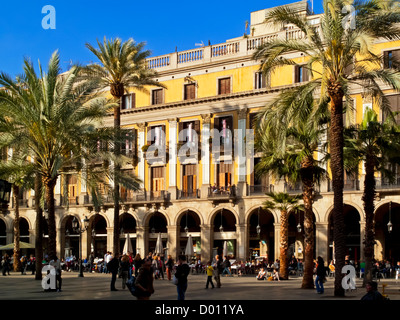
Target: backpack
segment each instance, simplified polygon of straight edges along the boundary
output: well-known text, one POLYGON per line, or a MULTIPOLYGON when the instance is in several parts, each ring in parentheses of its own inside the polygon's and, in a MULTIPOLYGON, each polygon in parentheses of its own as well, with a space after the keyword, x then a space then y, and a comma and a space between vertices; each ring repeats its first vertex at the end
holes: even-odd
POLYGON ((138 292, 138 291, 135 285, 136 278, 133 274, 128 281, 127 279, 126 285, 128 288, 131 294, 136 297, 138 292))

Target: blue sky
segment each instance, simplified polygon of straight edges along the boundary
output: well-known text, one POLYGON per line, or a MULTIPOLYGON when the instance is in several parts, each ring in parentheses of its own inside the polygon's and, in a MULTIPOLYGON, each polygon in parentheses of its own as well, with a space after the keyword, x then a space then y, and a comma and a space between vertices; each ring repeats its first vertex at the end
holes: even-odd
MULTIPOLYGON (((146 49, 152 50, 152 56, 174 52, 176 46, 179 51, 195 48, 197 42, 207 44, 209 39, 214 44, 222 43, 229 39, 243 35, 245 28, 245 20, 250 21, 250 12, 294 2, 290 0, 212 1, 208 0, 196 1, 179 1, 175 2, 154 0, 148 2, 144 1, 122 0, 114 2, 101 0, 93 1, 71 0, 27 0, 21 1, 3 1, 0 13, 0 71, 14 76, 22 71, 23 57, 30 57, 35 64, 40 60, 43 65, 47 65, 47 61, 55 50, 59 50, 63 69, 67 69, 69 60, 85 64, 95 60, 91 54, 85 46, 86 41, 94 45, 97 39, 121 37, 124 41, 132 37, 136 42, 146 41, 146 49), (46 30, 42 28, 42 19, 47 15, 42 13, 42 8, 46 5, 52 5, 56 11, 56 30, 46 30)), ((314 13, 320 13, 322 0, 314 0, 314 13)))

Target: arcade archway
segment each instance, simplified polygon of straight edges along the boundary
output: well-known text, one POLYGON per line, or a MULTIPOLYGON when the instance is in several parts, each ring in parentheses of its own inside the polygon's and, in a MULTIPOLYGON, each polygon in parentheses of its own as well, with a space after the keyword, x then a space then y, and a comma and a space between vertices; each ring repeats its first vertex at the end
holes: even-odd
MULTIPOLYGON (((345 220, 345 234, 346 256, 348 256, 350 260, 354 261, 359 261, 361 256, 360 247, 361 240, 360 223, 360 215, 357 209, 351 205, 345 204, 343 209, 345 220)), ((333 235, 334 225, 333 218, 333 214, 331 211, 329 218, 329 260, 334 259, 334 248, 333 235)))

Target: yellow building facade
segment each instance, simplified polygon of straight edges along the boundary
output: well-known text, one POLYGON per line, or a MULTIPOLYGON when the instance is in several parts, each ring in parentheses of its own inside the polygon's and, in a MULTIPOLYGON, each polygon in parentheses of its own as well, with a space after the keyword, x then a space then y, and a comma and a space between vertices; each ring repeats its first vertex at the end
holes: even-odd
MULTIPOLYGON (((136 134, 135 142, 124 147, 127 156, 132 157, 132 163, 123 169, 134 173, 142 182, 140 191, 121 190, 122 203, 120 214, 121 236, 121 252, 128 233, 136 252, 143 256, 154 251, 157 237, 161 233, 165 255, 170 254, 174 257, 183 252, 191 235, 195 252, 204 262, 221 252, 226 240, 228 255, 237 260, 249 260, 261 256, 275 261, 279 256, 280 222, 279 212, 265 210, 260 207, 266 199, 265 191, 301 192, 301 185, 287 186, 281 181, 274 181, 268 177, 261 178, 254 174, 252 160, 245 155, 245 162, 237 155, 235 148, 245 149, 252 136, 246 135, 246 129, 251 129, 254 116, 267 102, 275 98, 281 90, 309 79, 302 66, 307 59, 298 52, 287 54, 285 58, 293 59, 297 65, 283 67, 266 79, 259 71, 260 62, 251 59, 255 49, 261 44, 276 38, 295 39, 303 35, 289 24, 275 30, 263 24, 267 9, 251 13, 250 35, 228 40, 224 43, 148 58, 148 67, 158 71, 158 81, 167 88, 148 87, 146 92, 131 90, 123 99, 121 114, 121 126, 132 129, 136 134), (217 155, 210 142, 212 129, 218 130, 222 142, 233 143, 233 151, 219 149, 217 155), (179 133, 188 128, 190 134, 180 139, 179 133), (159 154, 150 154, 151 146, 156 144, 159 154), (165 146, 166 158, 159 156, 165 146)), ((58 254, 62 257, 70 253, 78 255, 79 239, 71 230, 72 217, 90 218, 89 230, 82 234, 81 246, 84 259, 92 252, 100 258, 107 251, 112 251, 113 214, 113 201, 106 202, 99 212, 95 212, 87 189, 82 179, 72 176, 60 180, 56 187, 58 254), (68 188, 69 207, 64 206, 63 187, 68 188)), ((400 242, 397 237, 400 227, 400 179, 393 185, 376 178, 379 197, 376 202, 376 259, 400 259, 400 242), (386 227, 390 212, 394 230, 389 234, 386 227)), ((361 168, 358 179, 346 178, 344 194, 346 220, 347 250, 352 260, 363 260, 364 214, 362 202, 363 177, 361 168)), ((333 193, 329 181, 324 181, 318 188, 314 203, 315 237, 315 254, 329 260, 333 258, 332 223, 333 193)), ((302 215, 291 214, 289 220, 289 232, 290 254, 302 260, 304 232, 302 215)), ((21 200, 21 214, 24 226, 22 233, 33 244, 35 215, 32 205, 34 194, 29 190, 21 200)), ((360 123, 366 107, 374 107, 359 87, 353 90, 354 112, 347 121, 360 123)), ((386 42, 377 41, 375 49, 377 54, 400 49, 400 41, 386 42)), ((12 238, 12 214, 2 219, 4 231, 0 238, 8 243, 12 238)), ((305 0, 292 5, 305 13, 313 24, 319 25, 320 16, 311 13, 305 0)), ((399 95, 383 87, 393 102, 394 111, 400 107, 399 95)), ((262 155, 254 153, 254 165, 262 155)), ((105 122, 112 127, 112 115, 105 122)))

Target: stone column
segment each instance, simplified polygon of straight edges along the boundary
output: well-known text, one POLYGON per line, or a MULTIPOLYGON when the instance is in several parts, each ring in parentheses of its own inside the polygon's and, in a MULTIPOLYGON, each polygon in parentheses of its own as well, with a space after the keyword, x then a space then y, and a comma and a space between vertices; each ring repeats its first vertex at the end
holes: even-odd
POLYGON ((201 198, 207 198, 208 194, 208 190, 210 186, 210 170, 211 166, 210 159, 210 149, 209 142, 211 126, 211 120, 212 114, 201 114, 202 119, 201 142, 201 157, 202 169, 201 194, 201 198))
MULTIPOLYGON (((63 257, 62 250, 62 244, 64 239, 63 238, 64 228, 56 228, 56 253, 58 258, 59 258, 63 257)), ((49 258, 51 258, 50 256, 49 258)))
POLYGON ((83 165, 83 169, 82 169, 80 189, 79 200, 79 204, 81 205, 85 203, 85 196, 87 196, 88 195, 87 190, 87 184, 86 178, 87 180, 86 173, 86 166, 85 159, 82 159, 83 165))
POLYGON ((61 205, 61 180, 66 177, 62 176, 64 175, 60 175, 57 180, 56 183, 55 189, 54 190, 55 206, 61 205))
POLYGON ((170 199, 173 200, 177 199, 177 141, 177 119, 175 118, 173 119, 169 119, 169 161, 168 165, 169 169, 169 186, 168 191, 171 197, 170 199))
POLYGON ((146 129, 146 124, 144 123, 139 123, 141 124, 137 124, 138 128, 138 178, 144 183, 141 183, 140 188, 144 190, 145 183, 144 178, 145 180, 145 162, 144 155, 142 149, 142 148, 146 143, 146 132, 145 127, 146 129))
MULTIPOLYGON (((88 246, 88 233, 89 229, 87 230, 81 234, 81 251, 82 259, 89 258, 90 254, 90 248, 91 250, 90 243, 88 246)), ((83 228, 83 223, 81 220, 81 225, 83 228)))
POLYGON ((328 259, 328 250, 329 246, 328 239, 328 231, 329 223, 327 222, 318 222, 315 224, 316 232, 316 240, 315 238, 316 244, 316 251, 315 255, 323 257, 323 258, 327 263, 328 259))
POLYGON ((136 228, 136 235, 137 233, 136 244, 137 250, 141 257, 143 259, 148 252, 148 235, 149 229, 150 228, 141 226, 136 228))
POLYGON ((234 149, 235 161, 237 165, 237 173, 238 177, 237 190, 237 196, 243 197, 247 195, 246 170, 247 157, 246 156, 246 145, 245 141, 246 133, 246 128, 247 108, 243 108, 238 111, 238 136, 236 136, 235 141, 234 149))
POLYGON ((275 256, 274 257, 274 261, 280 257, 280 234, 281 224, 279 223, 274 223, 274 252, 275 256))
POLYGON ((167 245, 168 251, 168 255, 169 253, 176 262, 179 254, 178 250, 180 238, 179 235, 180 230, 180 226, 178 225, 169 225, 168 227, 167 225, 168 235, 167 245))
POLYGON ((213 241, 213 225, 211 224, 205 224, 201 225, 201 259, 202 263, 207 263, 207 261, 211 260, 215 257, 212 257, 213 241))
POLYGON ((112 252, 113 252, 113 227, 111 226, 106 228, 107 232, 107 249, 105 250, 112 252))
POLYGON ((365 231, 365 223, 364 221, 360 221, 360 250, 359 257, 360 261, 365 261, 364 251, 364 247, 365 231))
POLYGON ((236 232, 237 236, 236 241, 236 260, 240 261, 241 260, 245 260, 248 252, 248 240, 247 231, 248 225, 246 224, 236 224, 236 232))

